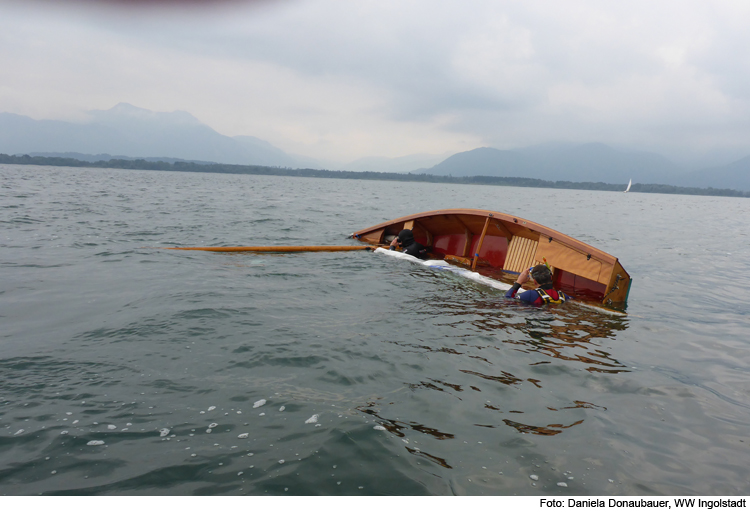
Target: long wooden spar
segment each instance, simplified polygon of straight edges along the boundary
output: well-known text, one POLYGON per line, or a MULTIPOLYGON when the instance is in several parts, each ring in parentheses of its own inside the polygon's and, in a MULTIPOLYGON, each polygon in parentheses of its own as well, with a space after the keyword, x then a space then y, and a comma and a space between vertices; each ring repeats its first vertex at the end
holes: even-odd
POLYGON ((193 250, 217 252, 262 252, 277 253, 300 252, 329 252, 352 251, 370 251, 376 248, 372 246, 236 246, 232 247, 166 247, 161 249, 178 250, 193 250))
POLYGON ((487 232, 488 227, 490 223, 491 216, 493 216, 491 212, 487 217, 476 249, 476 253, 474 255, 471 267, 472 271, 476 269, 476 266, 479 258, 479 254, 481 250, 483 242, 487 232))

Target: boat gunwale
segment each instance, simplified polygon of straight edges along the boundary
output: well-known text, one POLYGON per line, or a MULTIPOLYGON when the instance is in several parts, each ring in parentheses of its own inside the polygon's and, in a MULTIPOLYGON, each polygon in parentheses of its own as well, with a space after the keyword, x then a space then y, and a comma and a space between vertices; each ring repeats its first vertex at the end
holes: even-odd
POLYGON ((405 222, 438 215, 469 215, 496 218, 501 221, 526 228, 563 244, 571 248, 613 265, 617 262, 618 258, 588 244, 550 228, 517 216, 495 211, 464 208, 456 208, 430 211, 409 215, 385 222, 355 232, 351 235, 356 238, 370 232, 396 224, 400 222, 405 222))

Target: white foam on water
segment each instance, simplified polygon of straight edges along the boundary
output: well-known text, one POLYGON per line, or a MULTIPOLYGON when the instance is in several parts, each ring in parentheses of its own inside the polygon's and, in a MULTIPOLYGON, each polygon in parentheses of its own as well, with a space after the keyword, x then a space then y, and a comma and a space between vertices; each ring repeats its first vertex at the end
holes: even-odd
POLYGON ((377 248, 375 252, 402 259, 425 266, 440 270, 450 271, 450 272, 499 290, 505 291, 509 290, 512 286, 484 276, 470 270, 452 265, 442 260, 421 260, 401 252, 388 250, 381 248, 377 248))
POLYGON ((218 424, 216 423, 210 423, 208 427, 209 428, 214 428, 218 426, 218 424))
POLYGON ((117 426, 112 424, 111 424, 107 426, 109 428, 107 429, 113 430, 117 428, 117 426))
POLYGON ((208 411, 212 411, 216 409, 216 406, 211 406, 206 410, 208 411))
POLYGON ((317 423, 318 421, 319 414, 315 414, 305 421, 305 424, 317 423))
POLYGON ((266 404, 266 399, 263 399, 259 400, 253 404, 253 408, 257 408, 262 406, 266 404))
MULTIPOLYGON (((445 270, 498 290, 505 291, 511 289, 511 285, 495 280, 464 268, 454 266, 443 260, 428 260, 424 261, 407 254, 382 248, 376 248, 374 252, 406 260, 418 264, 440 270, 445 270)), ((606 313, 618 316, 626 316, 626 313, 610 310, 602 307, 575 300, 573 304, 606 313)))
POLYGON ((285 406, 281 406, 279 409, 279 412, 283 412, 285 410, 285 406))
POLYGON ((210 428, 208 429, 206 429, 206 433, 211 433, 212 431, 212 429, 210 428))
POLYGON ((69 433, 67 430, 65 430, 61 432, 61 435, 65 435, 69 433))
POLYGON ((23 433, 24 433, 25 430, 23 429, 21 429, 17 431, 14 435, 19 435, 23 433))
POLYGON ((533 475, 533 474, 529 476, 531 480, 537 481, 540 478, 536 475, 533 475))
POLYGON ((89 446, 99 446, 104 444, 104 441, 98 440, 92 440, 86 443, 89 446))
POLYGON ((160 431, 160 435, 161 437, 165 437, 169 434, 170 430, 167 428, 162 428, 160 431))
POLYGON ((243 433, 239 435, 238 434, 238 438, 243 439, 245 439, 249 437, 249 433, 243 433))
POLYGON ((558 481, 557 486, 562 487, 568 487, 568 484, 564 482, 559 482, 558 481))
POLYGON ((282 459, 278 461, 279 464, 283 464, 286 462, 284 461, 286 460, 282 459))
POLYGON ((380 425, 377 425, 373 427, 374 430, 383 431, 387 430, 386 429, 385 427, 380 425))

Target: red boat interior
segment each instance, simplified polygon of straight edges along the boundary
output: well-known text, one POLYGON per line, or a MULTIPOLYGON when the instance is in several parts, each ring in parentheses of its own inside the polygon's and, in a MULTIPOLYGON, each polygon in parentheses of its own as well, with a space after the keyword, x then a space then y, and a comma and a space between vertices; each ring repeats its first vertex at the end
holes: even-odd
POLYGON ((482 212, 474 210, 446 210, 406 217, 354 233, 357 238, 369 243, 386 244, 402 229, 411 229, 417 242, 430 247, 432 257, 439 259, 449 257, 449 261, 473 267, 475 271, 510 283, 521 270, 546 260, 553 268, 554 287, 574 297, 602 303, 609 296, 620 301, 625 301, 628 285, 630 278, 614 257, 548 228, 519 218, 498 213, 482 212))

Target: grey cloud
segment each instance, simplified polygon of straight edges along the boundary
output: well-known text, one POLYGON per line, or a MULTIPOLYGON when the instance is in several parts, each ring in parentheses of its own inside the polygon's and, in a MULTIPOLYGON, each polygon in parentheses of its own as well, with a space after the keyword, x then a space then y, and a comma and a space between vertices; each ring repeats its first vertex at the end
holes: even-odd
MULTIPOLYGON (((746 141, 750 87, 749 58, 742 52, 749 42, 741 22, 744 9, 727 2, 605 2, 580 0, 567 2, 349 2, 302 0, 270 3, 262 12, 240 2, 237 9, 221 9, 197 16, 154 15, 113 17, 97 13, 87 15, 100 32, 109 32, 128 44, 154 50, 171 50, 219 60, 232 59, 250 72, 259 62, 292 71, 301 82, 320 81, 376 94, 381 99, 375 107, 383 119, 395 122, 433 123, 444 130, 473 135, 483 145, 524 144, 556 139, 603 140, 657 147, 673 147, 676 142, 705 145, 733 135, 735 143, 746 141)), ((314 100, 305 100, 308 114, 315 113, 314 100)))

